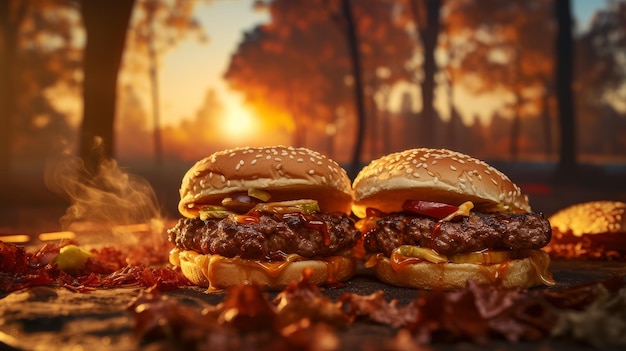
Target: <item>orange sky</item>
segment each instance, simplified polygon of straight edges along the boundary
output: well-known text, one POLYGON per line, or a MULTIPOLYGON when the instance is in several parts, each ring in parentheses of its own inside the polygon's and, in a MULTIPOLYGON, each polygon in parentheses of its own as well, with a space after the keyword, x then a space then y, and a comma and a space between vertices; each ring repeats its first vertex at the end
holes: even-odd
POLYGON ((228 66, 231 55, 242 38, 244 31, 252 28, 257 24, 269 21, 268 13, 256 12, 252 10, 252 0, 242 0, 238 1, 214 1, 210 5, 200 4, 197 15, 210 41, 204 44, 191 40, 187 40, 163 58, 160 78, 163 83, 161 91, 163 118, 164 124, 175 124, 184 118, 193 118, 208 89, 213 89, 224 106, 224 128, 226 132, 242 132, 242 127, 247 127, 242 134, 254 128, 254 118, 244 105, 242 95, 228 88, 221 76, 228 66))
MULTIPOLYGON (((244 31, 252 29, 255 25, 269 21, 269 15, 265 12, 255 12, 252 8, 253 0, 229 0, 225 1, 214 1, 208 5, 201 3, 198 7, 197 16, 210 39, 208 43, 203 44, 190 39, 185 41, 162 58, 160 75, 161 83, 162 112, 164 124, 176 124, 185 118, 193 118, 208 89, 214 89, 218 98, 224 105, 225 131, 237 131, 241 133, 243 127, 248 126, 254 127, 255 117, 246 109, 241 95, 228 89, 221 76, 228 66, 230 56, 241 40, 244 31)), ((461 91, 455 91, 455 97, 463 108, 468 122, 475 114, 487 119, 490 110, 504 103, 501 98, 468 96, 461 91)), ((604 0, 573 0, 574 14, 580 19, 579 25, 584 28, 590 15, 595 9, 604 5, 604 0)), ((444 92, 439 92, 438 108, 444 116, 448 116, 444 92)))

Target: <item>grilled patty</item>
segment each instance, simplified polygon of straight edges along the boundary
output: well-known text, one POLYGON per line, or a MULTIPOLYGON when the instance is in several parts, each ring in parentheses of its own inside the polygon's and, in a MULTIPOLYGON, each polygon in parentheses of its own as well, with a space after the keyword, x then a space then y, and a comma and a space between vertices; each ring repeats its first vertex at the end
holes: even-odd
POLYGON ((377 227, 366 233, 364 242, 366 250, 370 252, 380 252, 389 256, 394 249, 402 245, 412 245, 430 248, 443 255, 450 255, 480 251, 485 249, 508 250, 531 249, 539 249, 548 244, 551 238, 551 227, 549 221, 541 214, 536 213, 516 214, 494 213, 487 214, 470 212, 470 216, 454 221, 439 222, 432 218, 401 213, 391 214, 377 221, 377 227))
POLYGON ((287 214, 264 214, 258 214, 258 221, 251 221, 239 222, 236 216, 231 216, 221 219, 209 219, 204 221, 197 218, 191 218, 180 219, 176 225, 168 231, 169 241, 179 248, 185 250, 191 250, 204 254, 218 254, 225 257, 233 257, 238 256, 245 259, 280 260, 284 258, 286 254, 297 254, 305 257, 328 256, 354 246, 361 235, 355 228, 353 220, 344 214, 329 214, 315 213, 306 215, 297 213, 287 214))

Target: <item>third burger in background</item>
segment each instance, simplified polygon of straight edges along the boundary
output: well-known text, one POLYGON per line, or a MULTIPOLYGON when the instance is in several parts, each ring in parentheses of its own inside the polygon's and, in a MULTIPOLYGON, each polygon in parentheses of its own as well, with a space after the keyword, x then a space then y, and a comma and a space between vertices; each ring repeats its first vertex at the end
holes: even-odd
POLYGON ((461 153, 442 149, 419 148, 391 154, 373 161, 358 174, 353 183, 354 197, 353 213, 362 218, 356 226, 364 235, 365 248, 371 254, 365 266, 373 269, 378 279, 391 285, 431 289, 435 288, 448 289, 465 287, 468 280, 505 286, 530 287, 544 284, 553 285, 554 281, 549 270, 549 256, 541 250, 551 239, 551 225, 542 214, 530 212, 527 196, 507 176, 482 161, 461 153))
POLYGON ((553 237, 546 250, 552 257, 594 259, 626 260, 626 203, 619 201, 591 201, 572 205, 558 211, 548 218, 553 228, 553 237))

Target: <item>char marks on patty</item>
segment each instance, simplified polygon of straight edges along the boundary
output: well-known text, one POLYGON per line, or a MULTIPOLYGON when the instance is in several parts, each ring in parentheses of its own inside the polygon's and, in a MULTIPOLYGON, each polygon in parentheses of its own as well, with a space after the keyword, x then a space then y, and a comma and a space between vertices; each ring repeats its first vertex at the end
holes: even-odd
POLYGON ((283 214, 269 214, 263 213, 258 216, 258 221, 252 221, 244 223, 237 222, 237 216, 231 216, 221 219, 211 219, 204 221, 197 218, 188 218, 180 219, 172 229, 168 230, 169 240, 179 249, 195 251, 202 254, 216 254, 226 257, 233 257, 238 256, 245 259, 280 260, 287 254, 297 254, 308 258, 318 256, 328 256, 353 247, 361 235, 354 227, 353 220, 344 214, 334 213, 328 214, 324 213, 302 214, 295 213, 283 214), (326 230, 320 229, 320 222, 325 224, 326 230), (325 243, 325 238, 329 239, 330 244, 325 243))
POLYGON ((486 249, 505 250, 540 249, 549 243, 551 238, 551 229, 549 221, 541 214, 537 213, 512 214, 500 213, 477 213, 471 212, 469 216, 455 221, 442 221, 435 230, 438 221, 428 217, 411 215, 403 213, 394 213, 382 218, 377 221, 377 227, 365 234, 365 248, 370 252, 381 252, 389 256, 394 249, 402 245, 414 245, 432 249, 443 255, 452 255, 480 251, 486 249))

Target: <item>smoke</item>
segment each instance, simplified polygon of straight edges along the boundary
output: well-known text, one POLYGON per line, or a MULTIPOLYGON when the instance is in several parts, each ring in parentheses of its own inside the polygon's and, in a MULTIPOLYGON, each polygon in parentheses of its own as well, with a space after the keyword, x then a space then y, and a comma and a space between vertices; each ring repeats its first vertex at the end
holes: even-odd
POLYGON ((76 232, 79 242, 95 245, 106 244, 136 244, 139 240, 148 243, 163 240, 163 223, 161 211, 156 194, 148 181, 141 177, 123 171, 114 159, 103 159, 99 165, 96 174, 90 174, 86 171, 82 160, 65 152, 49 161, 46 168, 44 180, 48 188, 66 197, 70 204, 60 221, 63 230, 76 232), (140 239, 135 235, 140 231, 144 236, 140 239))

